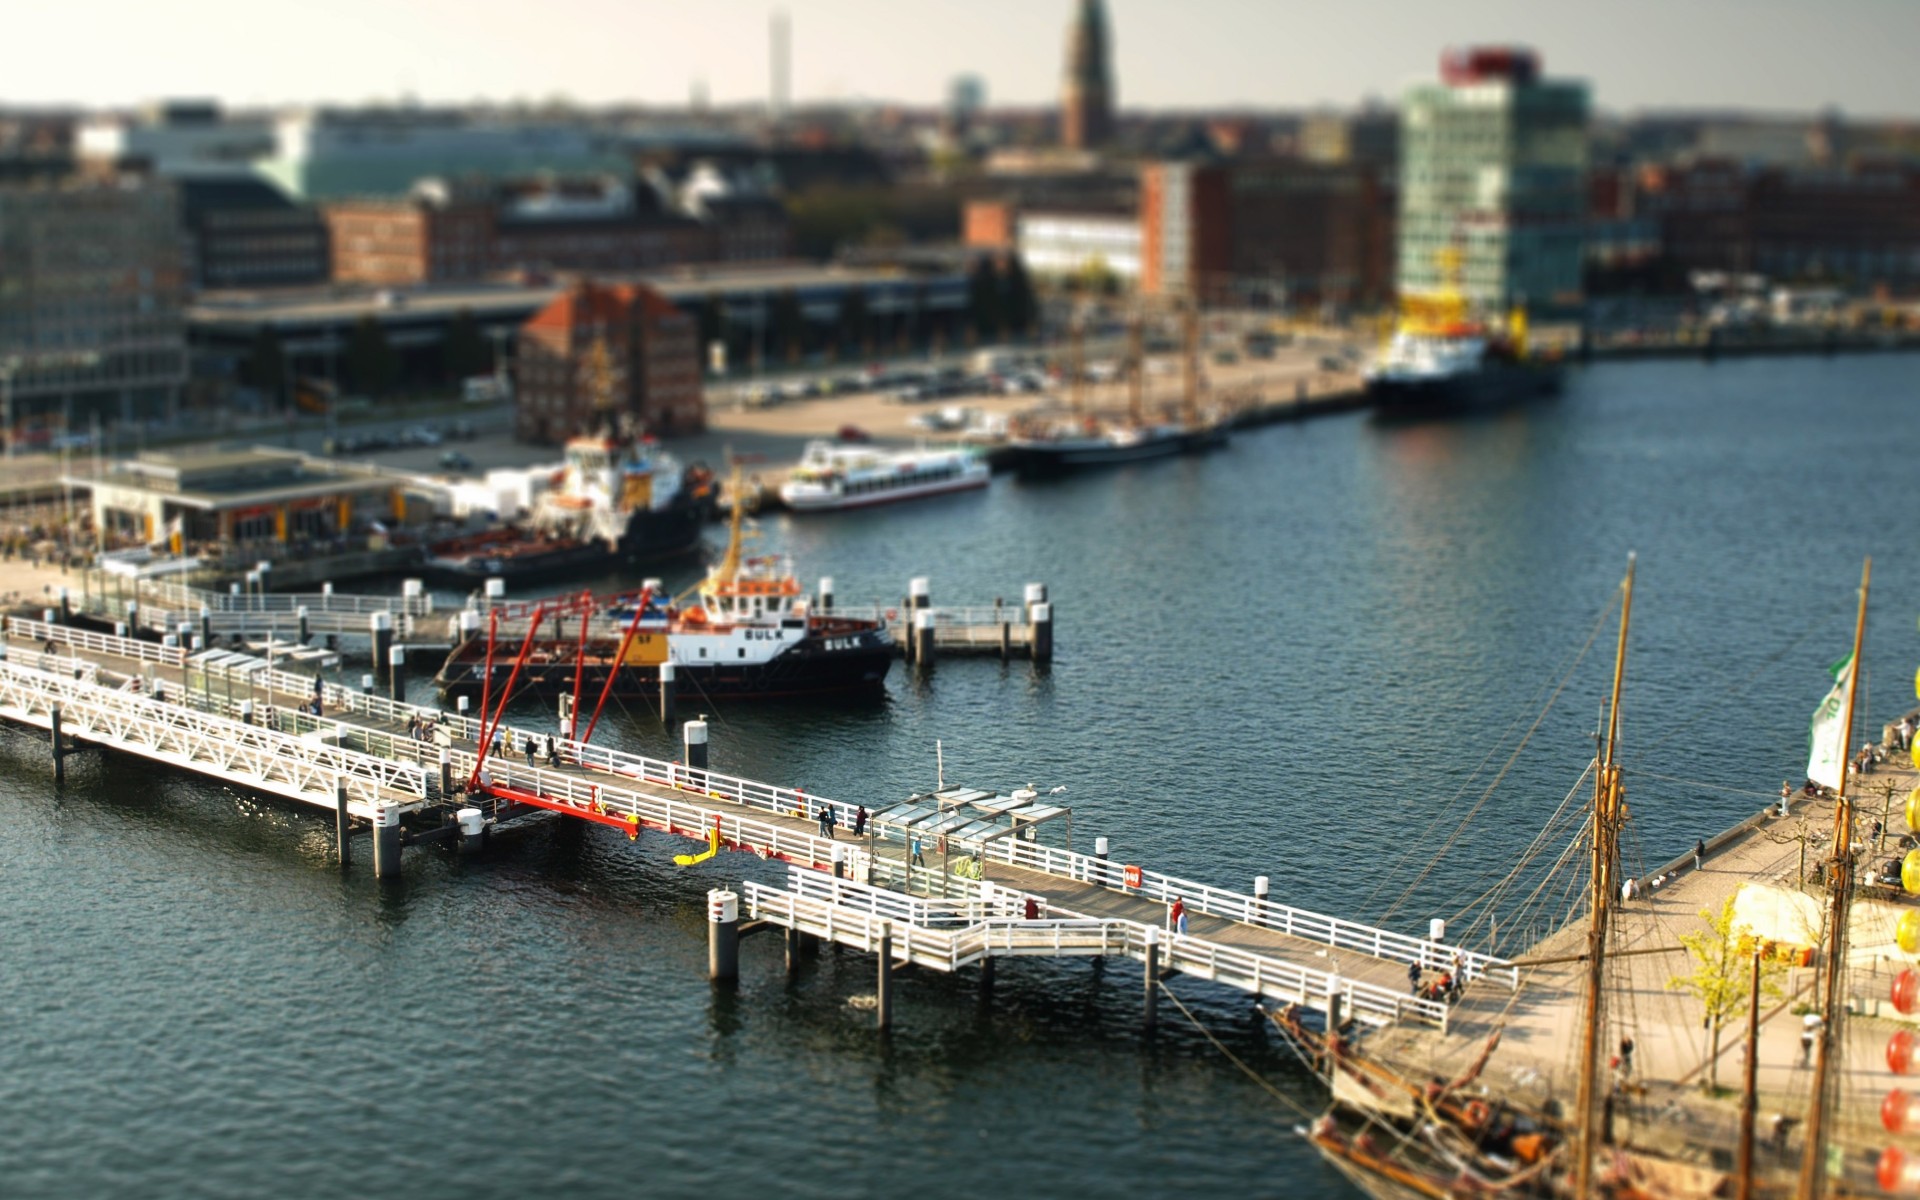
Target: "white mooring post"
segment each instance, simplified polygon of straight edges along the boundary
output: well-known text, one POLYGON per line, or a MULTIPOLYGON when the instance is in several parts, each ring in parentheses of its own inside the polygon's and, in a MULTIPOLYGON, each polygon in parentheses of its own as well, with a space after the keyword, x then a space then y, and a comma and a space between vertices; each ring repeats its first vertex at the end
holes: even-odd
POLYGON ((710 935, 709 960, 709 979, 716 982, 731 982, 738 978, 738 895, 727 889, 715 889, 708 892, 708 915, 710 935))

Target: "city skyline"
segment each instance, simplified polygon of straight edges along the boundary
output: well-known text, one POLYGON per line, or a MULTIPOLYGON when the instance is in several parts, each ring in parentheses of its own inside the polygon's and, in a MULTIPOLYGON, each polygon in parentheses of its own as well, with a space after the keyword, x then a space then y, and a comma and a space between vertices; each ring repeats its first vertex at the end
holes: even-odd
MULTIPOLYGON (((975 73, 985 81, 989 106, 1039 107, 1057 104, 1072 0, 918 0, 907 7, 873 0, 711 0, 701 6, 573 0, 530 37, 524 9, 501 0, 341 1, 324 9, 292 4, 268 10, 230 0, 188 0, 162 8, 105 0, 87 11, 41 5, 14 17, 19 45, 86 45, 83 72, 68 53, 28 54, 13 66, 3 97, 7 104, 126 107, 170 96, 210 96, 234 106, 417 99, 424 103, 544 101, 561 95, 581 104, 684 105, 697 84, 717 107, 764 101, 769 93, 769 20, 779 6, 791 15, 791 94, 796 105, 864 101, 934 107, 956 74, 975 73)), ((1310 108, 1395 100, 1407 84, 1434 76, 1439 52, 1448 45, 1518 41, 1538 48, 1550 75, 1591 79, 1599 110, 1742 109, 1803 112, 1833 106, 1853 116, 1920 116, 1901 58, 1920 38, 1920 7, 1895 0, 1839 0, 1821 7, 1784 0, 1697 0, 1684 6, 1629 0, 1605 6, 1465 0, 1434 6, 1367 0, 1310 13, 1249 0, 1108 0, 1117 96, 1120 109, 1310 108)))

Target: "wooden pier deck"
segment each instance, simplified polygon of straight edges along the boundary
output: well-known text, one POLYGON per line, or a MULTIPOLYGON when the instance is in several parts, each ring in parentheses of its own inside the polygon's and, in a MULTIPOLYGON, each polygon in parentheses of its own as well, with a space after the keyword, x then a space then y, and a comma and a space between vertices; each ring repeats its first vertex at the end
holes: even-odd
POLYGON ((952 971, 1000 954, 1153 956, 1166 969, 1215 980, 1273 1000, 1322 1008, 1334 996, 1347 1014, 1370 1025, 1410 1022, 1445 1027, 1448 1007, 1407 994, 1408 964, 1438 969, 1456 961, 1502 993, 1519 983, 1513 965, 1486 955, 1015 836, 987 841, 976 849, 980 879, 953 873, 928 838, 926 867, 910 862, 912 833, 883 819, 870 821, 865 838, 851 837, 857 805, 704 769, 704 748, 681 764, 555 739, 557 760, 529 762, 521 747, 549 731, 510 726, 498 738, 513 751, 486 756, 484 788, 463 791, 478 762, 478 720, 368 694, 223 650, 195 655, 173 647, 8 617, 0 673, 0 718, 46 730, 53 703, 87 718, 67 728, 76 737, 306 803, 332 808, 337 780, 350 783, 349 817, 377 822, 404 818, 403 842, 460 841, 480 823, 507 823, 547 810, 639 834, 652 830, 703 843, 717 831, 720 846, 799 867, 786 888, 743 884, 751 918, 866 949, 895 931, 910 962, 952 971), (151 725, 191 727, 197 749, 173 754, 133 730, 151 725), (1177 895, 1191 915, 1184 936, 1166 930, 1168 905, 1177 895), (953 904, 980 906, 980 919, 952 928, 953 904), (832 810, 840 837, 821 836, 821 810, 832 810), (432 723, 427 741, 408 735, 414 719, 432 723), (1030 896, 1038 919, 1023 916, 1030 896), (318 697, 319 714, 301 710, 318 697))

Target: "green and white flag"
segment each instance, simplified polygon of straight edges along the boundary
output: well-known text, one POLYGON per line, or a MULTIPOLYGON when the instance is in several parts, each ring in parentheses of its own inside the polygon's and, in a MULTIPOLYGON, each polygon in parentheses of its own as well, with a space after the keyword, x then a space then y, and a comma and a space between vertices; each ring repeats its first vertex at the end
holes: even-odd
POLYGON ((1814 782, 1833 789, 1840 788, 1848 753, 1848 731, 1844 726, 1846 695, 1852 669, 1852 655, 1828 668, 1836 681, 1813 715, 1810 730, 1810 755, 1806 775, 1814 782))

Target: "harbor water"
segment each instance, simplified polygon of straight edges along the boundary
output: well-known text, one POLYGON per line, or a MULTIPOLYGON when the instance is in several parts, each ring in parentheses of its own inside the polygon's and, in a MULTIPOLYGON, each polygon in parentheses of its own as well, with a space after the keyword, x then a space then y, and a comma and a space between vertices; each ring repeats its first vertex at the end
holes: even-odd
MULTIPOLYGON (((1114 858, 1241 890, 1268 874, 1276 899, 1420 934, 1439 916, 1480 937, 1471 902, 1508 871, 1584 770, 1612 662, 1610 613, 1629 550, 1640 555, 1620 749, 1635 819, 1628 864, 1650 870, 1748 814, 1804 771, 1807 720, 1848 645, 1861 557, 1875 556, 1862 728, 1911 708, 1920 560, 1909 531, 1920 360, 1889 356, 1601 365, 1574 375, 1560 399, 1475 420, 1382 426, 1358 414, 1250 431, 1216 454, 837 517, 767 517, 754 550, 790 552, 809 581, 832 575, 840 602, 897 605, 911 576, 930 575, 934 603, 981 603, 1044 579, 1058 614, 1054 666, 952 659, 921 673, 897 666, 882 701, 849 709, 682 702, 710 716, 713 768, 878 807, 934 784, 939 741, 948 782, 1067 790, 1077 848, 1108 835, 1114 858)), ((9 730, 0 742, 0 1189, 9 1197, 300 1196, 975 1196, 1117 1191, 1143 1195, 1344 1196, 1349 1189, 1290 1133, 1316 1089, 1237 994, 1176 979, 1173 990, 1264 1087, 1165 1005, 1156 1041, 1142 1043, 1138 965, 1008 961, 984 1003, 971 976, 903 975, 890 1039, 872 1030, 873 960, 825 949, 789 983, 776 937, 746 940, 737 992, 704 982, 706 890, 777 872, 743 854, 680 870, 672 841, 549 820, 503 838, 478 859, 415 850, 397 887, 331 866, 331 819, 113 757, 78 757, 57 794, 43 743, 9 730)), ((602 725, 625 748, 674 758, 674 737, 636 708, 602 725)), ((1499 925, 1499 951, 1520 953, 1552 915, 1537 908, 1499 925)))

